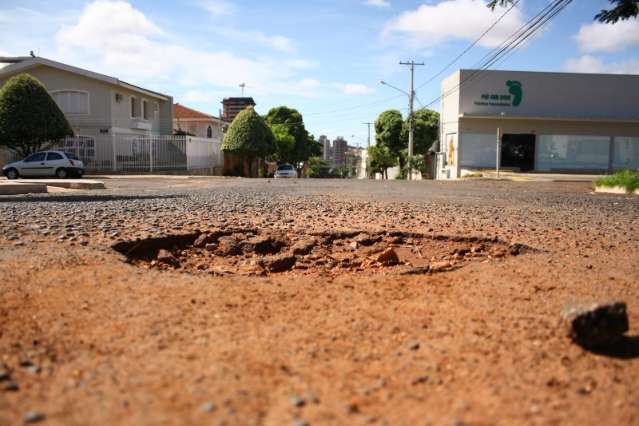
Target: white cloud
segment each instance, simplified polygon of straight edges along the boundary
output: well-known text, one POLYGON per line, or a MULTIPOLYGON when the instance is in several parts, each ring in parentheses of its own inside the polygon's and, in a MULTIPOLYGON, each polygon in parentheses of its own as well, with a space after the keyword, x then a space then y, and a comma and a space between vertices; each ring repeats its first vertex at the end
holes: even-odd
POLYGON ((318 80, 310 78, 307 78, 303 79, 299 82, 300 86, 307 88, 316 88, 320 86, 321 84, 318 80))
POLYGON ((621 51, 628 47, 635 45, 639 45, 639 19, 629 19, 631 20, 621 21, 615 24, 605 24, 597 22, 589 24, 582 25, 578 33, 575 37, 579 44, 580 49, 585 52, 614 52, 621 51))
POLYGON ((215 100, 212 94, 204 91, 198 90, 187 90, 180 98, 180 100, 189 103, 203 103, 212 102, 215 100))
POLYGON ((580 57, 571 59, 565 62, 564 67, 565 71, 584 73, 600 73, 623 74, 639 74, 639 59, 632 59, 619 62, 607 63, 600 59, 590 55, 584 55, 580 57))
POLYGON ((368 0, 364 3, 368 6, 370 6, 382 8, 387 8, 391 6, 390 2, 387 0, 368 0))
MULTIPOLYGON (((296 58, 259 56, 255 58, 245 57, 230 51, 206 51, 188 44, 175 43, 176 38, 164 32, 141 12, 124 1, 98 0, 86 6, 76 22, 72 25, 62 27, 56 37, 56 54, 51 58, 155 88, 161 84, 175 84, 183 88, 183 92, 188 94, 188 90, 205 87, 234 88, 241 82, 247 82, 255 94, 276 93, 294 93, 298 87, 299 71, 313 66, 312 62, 296 58)), ((286 41, 276 41, 285 47, 286 41)), ((304 93, 308 95, 308 87, 304 93)))
POLYGON ((335 87, 339 88, 343 93, 350 95, 362 95, 371 93, 375 90, 363 84, 355 83, 344 84, 340 83, 335 83, 335 87))
MULTIPOLYGON (((468 0, 444 0, 435 5, 424 4, 415 10, 403 13, 385 25, 384 36, 400 35, 408 38, 414 44, 420 47, 430 47, 451 39, 475 39, 490 26, 499 15, 487 8, 484 1, 468 0)), ((496 47, 525 23, 520 8, 514 8, 478 43, 485 47, 496 47)))
POLYGON ((215 27, 210 30, 220 35, 238 41, 249 43, 256 43, 267 46, 276 50, 287 52, 293 52, 295 48, 293 41, 286 37, 278 35, 270 36, 258 31, 243 31, 228 27, 215 27))
POLYGON ((223 0, 203 0, 200 4, 206 11, 214 17, 218 17, 222 16, 231 15, 235 13, 236 9, 235 5, 229 1, 223 0))

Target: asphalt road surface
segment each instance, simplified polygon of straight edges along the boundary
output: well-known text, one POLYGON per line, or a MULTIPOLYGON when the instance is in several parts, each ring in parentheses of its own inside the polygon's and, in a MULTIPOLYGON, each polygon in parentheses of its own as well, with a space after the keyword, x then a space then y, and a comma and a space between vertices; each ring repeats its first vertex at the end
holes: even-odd
POLYGON ((363 424, 388 425, 638 424, 639 401, 639 196, 593 194, 589 183, 479 181, 431 182, 320 180, 272 180, 148 177, 107 179, 105 190, 0 197, 0 426, 39 421, 54 425, 84 424, 321 425, 363 424), (631 325, 623 348, 593 351, 571 342, 560 323, 560 311, 569 304, 605 300, 626 301, 631 325), (196 236, 204 236, 196 248, 196 236))

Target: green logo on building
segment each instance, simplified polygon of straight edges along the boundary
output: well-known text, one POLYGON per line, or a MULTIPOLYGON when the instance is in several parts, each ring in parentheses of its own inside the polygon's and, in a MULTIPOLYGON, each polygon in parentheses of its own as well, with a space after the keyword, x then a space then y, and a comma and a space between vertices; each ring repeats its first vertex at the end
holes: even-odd
POLYGON ((513 96, 512 105, 516 107, 520 105, 522 101, 523 95, 522 84, 518 81, 509 80, 506 84, 509 89, 509 93, 513 96))
POLYGON ((514 107, 518 107, 522 103, 523 97, 523 90, 521 81, 507 80, 506 85, 508 88, 508 94, 500 93, 485 93, 481 94, 481 99, 474 102, 475 105, 484 106, 514 107))

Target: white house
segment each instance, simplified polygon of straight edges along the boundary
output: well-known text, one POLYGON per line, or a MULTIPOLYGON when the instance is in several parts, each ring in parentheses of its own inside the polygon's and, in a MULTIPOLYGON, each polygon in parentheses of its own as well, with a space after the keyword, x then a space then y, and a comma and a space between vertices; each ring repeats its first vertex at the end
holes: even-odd
MULTIPOLYGON (((76 136, 70 143, 76 145, 68 147, 77 150, 85 162, 95 169, 114 169, 119 156, 132 157, 139 153, 120 154, 116 147, 118 138, 143 138, 172 134, 173 118, 173 101, 172 97, 122 81, 117 78, 97 73, 40 57, 0 57, 0 63, 10 64, 0 69, 0 88, 9 78, 22 73, 26 73, 36 78, 44 85, 66 116, 76 136)), ((129 143, 128 151, 140 150, 139 144, 129 143)))

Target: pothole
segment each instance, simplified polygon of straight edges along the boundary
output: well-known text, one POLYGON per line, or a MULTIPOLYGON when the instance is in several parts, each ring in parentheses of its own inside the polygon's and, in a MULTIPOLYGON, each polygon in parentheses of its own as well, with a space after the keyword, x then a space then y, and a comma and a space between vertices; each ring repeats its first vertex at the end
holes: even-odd
POLYGON ((128 262, 146 269, 171 270, 199 274, 261 276, 281 273, 309 275, 314 274, 331 275, 352 274, 428 274, 452 271, 473 262, 481 262, 504 259, 534 250, 522 244, 513 244, 494 238, 452 236, 396 231, 369 232, 360 230, 315 232, 302 235, 295 235, 255 228, 225 228, 210 230, 204 233, 177 235, 124 242, 114 245, 113 249, 125 256, 128 262))

